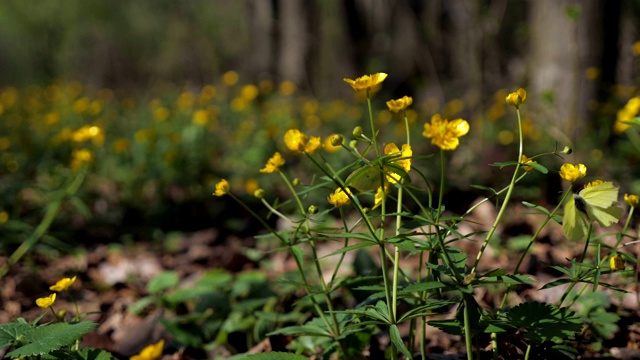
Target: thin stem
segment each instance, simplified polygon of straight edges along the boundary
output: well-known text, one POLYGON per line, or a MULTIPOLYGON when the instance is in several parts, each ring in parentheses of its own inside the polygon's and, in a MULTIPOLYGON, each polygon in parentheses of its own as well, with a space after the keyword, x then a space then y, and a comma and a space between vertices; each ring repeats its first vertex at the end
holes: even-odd
POLYGON ((581 263, 584 262, 589 244, 592 232, 593 227, 593 223, 591 220, 589 223, 589 227, 587 233, 587 237, 583 251, 580 261, 581 263))
POLYGON ((467 358, 469 360, 473 360, 473 353, 472 342, 471 331, 468 298, 468 296, 463 296, 464 300, 463 301, 464 310, 463 308, 464 327, 465 343, 466 344, 467 358))
POLYGON ((493 236, 505 212, 515 186, 516 181, 523 153, 523 145, 522 122, 519 108, 516 108, 516 110, 518 121, 519 138, 518 159, 511 181, 501 207, 492 227, 489 232, 488 232, 474 263, 470 273, 474 274, 485 250, 489 242, 493 236))

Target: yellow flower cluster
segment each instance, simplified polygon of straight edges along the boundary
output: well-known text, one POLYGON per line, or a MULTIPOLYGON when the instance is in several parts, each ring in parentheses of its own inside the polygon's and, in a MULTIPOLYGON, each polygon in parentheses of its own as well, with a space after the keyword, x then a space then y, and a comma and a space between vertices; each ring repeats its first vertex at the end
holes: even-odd
POLYGON ((259 170, 262 173, 272 173, 278 171, 280 167, 281 166, 285 164, 285 160, 279 152, 276 152, 267 162, 264 168, 259 170))
POLYGON ((513 92, 507 95, 506 100, 507 104, 511 106, 518 107, 526 101, 527 95, 526 91, 522 88, 521 88, 514 92, 513 92))
POLYGON ((577 180, 586 176, 587 169, 584 164, 574 164, 566 163, 561 166, 559 175, 563 179, 567 181, 573 182, 577 180))
MULTIPOLYGON (((400 155, 400 158, 391 162, 397 165, 402 168, 405 172, 409 172, 411 168, 411 162, 412 150, 409 144, 402 144, 402 152, 395 143, 390 143, 385 146, 384 151, 385 155, 400 155)), ((387 172, 387 182, 395 183, 401 179, 399 175, 392 172, 387 172)))
POLYGON ((321 138, 312 136, 309 138, 306 137, 308 136, 297 129, 290 129, 285 133, 284 138, 284 142, 288 149, 294 152, 303 152, 309 154, 313 154, 317 148, 321 146, 321 138))
POLYGON ((442 118, 440 114, 436 114, 432 116, 430 124, 425 122, 423 136, 427 138, 431 138, 433 144, 439 147, 443 150, 455 150, 459 144, 459 138, 467 134, 469 130, 469 125, 467 121, 462 119, 448 120, 442 118))
POLYGON ((375 87, 380 84, 385 80, 388 75, 385 73, 374 73, 376 74, 366 75, 356 78, 355 80, 346 78, 342 79, 348 84, 356 91, 369 90, 375 87))
POLYGON ((614 126, 614 131, 617 133, 621 133, 627 130, 630 126, 627 122, 632 122, 635 116, 637 116, 640 111, 640 95, 635 97, 631 98, 623 108, 617 112, 617 120, 614 126))
MULTIPOLYGON (((349 203, 350 200, 348 195, 341 189, 343 188, 337 188, 333 193, 328 196, 328 202, 336 207, 339 207, 349 203)), ((346 188, 347 191, 350 196, 352 194, 349 188, 346 188)))
POLYGON ((640 204, 640 196, 632 194, 626 194, 625 193, 624 198, 625 203, 631 207, 635 208, 636 207, 640 204))
POLYGON ((226 179, 221 179, 215 186, 215 190, 214 195, 220 197, 225 195, 229 193, 230 189, 230 185, 226 179))
POLYGON ((402 98, 394 100, 390 100, 386 102, 386 104, 389 110, 396 113, 400 111, 404 110, 409 107, 412 103, 413 101, 412 97, 407 96, 403 96, 402 98))

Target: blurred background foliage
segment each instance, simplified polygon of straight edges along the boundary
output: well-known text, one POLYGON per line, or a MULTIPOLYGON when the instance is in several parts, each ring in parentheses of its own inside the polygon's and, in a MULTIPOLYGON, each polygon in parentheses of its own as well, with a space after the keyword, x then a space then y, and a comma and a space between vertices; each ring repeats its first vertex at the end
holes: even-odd
MULTIPOLYGON (((514 115, 503 101, 507 93, 523 86, 530 93, 524 111, 525 151, 529 156, 570 145, 576 152, 565 161, 586 163, 592 175, 614 179, 627 191, 637 191, 640 139, 636 130, 619 122, 633 120, 640 107, 638 87, 640 76, 640 3, 632 0, 449 1, 355 0, 298 1, 292 0, 110 2, 106 1, 48 0, 35 3, 11 0, 0 2, 0 215, 5 237, 23 231, 38 220, 50 194, 86 162, 91 171, 78 197, 88 205, 84 215, 71 210, 59 219, 58 231, 71 227, 92 238, 113 239, 140 229, 185 230, 214 226, 237 231, 253 226, 238 220, 242 211, 211 197, 212 184, 222 176, 230 179, 235 190, 249 197, 258 186, 278 192, 278 179, 257 173, 267 159, 282 146, 282 134, 293 126, 311 135, 350 134, 354 126, 366 124, 364 102, 341 80, 379 71, 390 75, 374 102, 383 142, 399 141, 405 132, 400 121, 383 107, 385 101, 405 95, 414 96, 414 108, 409 113, 414 139, 414 154, 429 154, 435 150, 420 136, 423 124, 435 113, 468 119, 472 128, 464 147, 453 154, 449 190, 471 202, 475 196, 468 185, 478 184, 502 187, 504 178, 486 163, 513 160, 515 142, 514 115)), ((523 184, 530 199, 554 202, 560 183, 552 173, 543 183, 523 184)), ((309 168, 300 158, 287 155, 287 171, 298 175, 304 184, 312 184, 309 168)), ((323 153, 339 168, 352 160, 326 145, 323 153)), ((309 200, 326 206, 326 193, 309 200)), ((430 161, 416 162, 429 175, 430 161)))

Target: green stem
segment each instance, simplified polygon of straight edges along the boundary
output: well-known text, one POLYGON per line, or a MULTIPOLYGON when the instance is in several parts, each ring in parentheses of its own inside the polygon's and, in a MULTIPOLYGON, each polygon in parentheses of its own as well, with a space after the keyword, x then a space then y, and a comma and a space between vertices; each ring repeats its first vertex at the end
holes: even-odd
POLYGON ((519 143, 517 163, 509 186, 501 207, 492 227, 489 232, 488 232, 474 263, 470 273, 474 274, 485 250, 489 242, 493 236, 505 212, 515 186, 518 172, 520 168, 520 163, 523 153, 523 144, 522 123, 520 111, 517 107, 516 109, 518 121, 519 139, 519 143))
POLYGON ((580 261, 581 263, 584 262, 590 241, 591 236, 593 227, 593 223, 590 219, 589 226, 587 233, 587 237, 583 251, 580 261))
POLYGON ((2 279, 8 272, 11 266, 19 261, 39 240, 47 231, 57 216, 64 201, 69 197, 76 193, 83 182, 88 172, 88 165, 84 165, 82 169, 78 171, 76 176, 64 190, 46 207, 45 214, 43 218, 34 231, 14 252, 7 261, 7 263, 0 268, 0 279, 2 279))
POLYGON ((471 331, 469 311, 468 300, 468 296, 463 296, 464 300, 463 301, 464 310, 463 308, 464 328, 465 342, 467 354, 467 360, 473 360, 473 353, 472 342, 471 331))

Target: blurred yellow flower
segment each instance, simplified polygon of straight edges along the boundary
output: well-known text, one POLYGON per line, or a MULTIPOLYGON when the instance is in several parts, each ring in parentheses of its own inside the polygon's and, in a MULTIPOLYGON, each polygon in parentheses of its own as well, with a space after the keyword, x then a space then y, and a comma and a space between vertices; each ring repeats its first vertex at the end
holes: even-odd
POLYGON ((444 113, 446 118, 451 117, 461 112, 464 108, 464 103, 462 100, 458 99, 454 99, 445 104, 444 113))
POLYGON ((9 220, 9 216, 8 212, 3 210, 4 211, 0 211, 0 224, 4 224, 5 223, 9 220))
POLYGON ((636 207, 640 204, 640 196, 632 194, 626 194, 625 193, 624 198, 625 203, 631 207, 635 208, 636 207))
POLYGON ((513 92, 508 95, 507 94, 506 100, 507 104, 511 106, 517 107, 522 104, 526 101, 527 95, 526 91, 522 88, 521 88, 514 92, 513 92))
POLYGON ((284 81, 279 84, 279 91, 282 95, 289 96, 295 93, 296 89, 296 86, 293 82, 289 81, 284 81))
POLYGON ((640 41, 636 41, 632 46, 632 52, 634 56, 640 56, 640 41))
POLYGON ((432 143, 444 150, 453 150, 457 148, 459 144, 459 138, 467 134, 469 130, 469 125, 467 121, 462 119, 448 120, 442 118, 440 114, 435 114, 431 119, 431 123, 424 123, 424 129, 423 136, 432 139, 432 143))
POLYGON ((56 299, 56 293, 53 293, 47 297, 40 298, 36 299, 36 305, 41 308, 48 308, 52 306, 56 299))
POLYGON ((73 111, 79 114, 82 114, 88 110, 90 103, 88 98, 84 97, 82 97, 74 102, 72 106, 73 111))
POLYGON ((162 106, 159 106, 153 110, 153 116, 154 120, 158 122, 162 122, 166 120, 169 117, 170 113, 168 109, 162 106))
POLYGON ((528 158, 527 156, 523 154, 521 157, 520 162, 521 165, 523 170, 527 172, 530 172, 534 170, 534 168, 530 166, 525 165, 528 164, 533 163, 537 163, 537 162, 533 160, 528 158))
POLYGON ((200 97, 200 101, 204 106, 204 103, 209 101, 215 97, 217 93, 217 89, 212 85, 209 84, 204 86, 201 90, 199 97, 200 97))
POLYGON ((354 80, 346 78, 342 79, 349 85, 356 91, 369 90, 376 86, 380 84, 385 80, 388 75, 385 73, 374 73, 376 74, 366 75, 359 77, 354 80))
POLYGON ((596 67, 588 67, 585 71, 585 76, 587 79, 592 81, 597 79, 600 75, 600 69, 599 69, 596 67))
POLYGON ((239 77, 238 73, 232 70, 228 71, 223 74, 222 79, 223 83, 227 86, 231 86, 235 85, 238 81, 239 77))
POLYGON ((90 163, 93 157, 93 153, 88 149, 80 149, 76 150, 73 150, 71 163, 70 165, 71 169, 76 170, 80 168, 84 164, 90 163))
POLYGON ((164 344, 164 340, 160 340, 160 341, 154 344, 147 346, 138 354, 130 357, 130 360, 157 360, 162 356, 164 344))
POLYGON ((225 179, 221 179, 215 186, 215 190, 214 195, 219 197, 228 194, 230 190, 230 186, 227 180, 225 179))
POLYGON ((262 173, 272 173, 278 171, 280 167, 281 166, 285 164, 285 160, 284 159, 279 152, 275 152, 275 153, 267 162, 264 168, 259 170, 262 173))
POLYGON ((337 134, 333 134, 325 139, 324 144, 324 148, 327 152, 332 153, 339 151, 342 147, 342 142, 343 144, 344 139, 341 135, 337 134))
MULTIPOLYGON (((348 203, 349 203, 350 200, 347 194, 341 188, 337 188, 334 192, 335 193, 330 194, 328 198, 328 202, 336 207, 339 207, 348 203)), ((346 188, 347 192, 351 195, 352 194, 349 188, 346 188)))
POLYGON ((259 188, 259 184, 257 180, 253 178, 249 178, 251 179, 246 179, 245 184, 245 191, 250 194, 254 194, 259 188))
POLYGON ((51 126, 55 125, 60 122, 60 117, 57 113, 53 112, 48 112, 44 117, 44 121, 46 125, 51 126))
POLYGON ((196 111, 195 111, 192 116, 192 122, 197 125, 202 126, 206 125, 208 123, 209 119, 209 113, 205 110, 201 109, 196 111))
POLYGON ((320 137, 310 137, 307 141, 307 136, 303 133, 296 129, 290 129, 285 133, 284 137, 284 141, 287 148, 294 152, 303 152, 311 154, 321 145, 321 141, 320 137))
POLYGON ((412 104, 413 100, 412 101, 412 97, 407 96, 403 96, 402 98, 394 100, 390 100, 386 102, 386 104, 389 110, 396 113, 400 111, 405 109, 412 104))
POLYGON ((11 144, 11 142, 9 138, 7 137, 0 137, 0 151, 4 151, 8 150, 11 144))
POLYGON ((253 101, 258 95, 259 92, 257 86, 250 84, 242 87, 240 91, 240 97, 249 102, 253 101))
POLYGON ((624 270, 625 268, 624 260, 622 258, 619 254, 615 254, 610 257, 610 267, 612 271, 617 271, 624 270))
POLYGON ((617 112, 617 121, 614 126, 614 131, 617 133, 621 133, 627 130, 631 126, 626 122, 632 122, 634 118, 640 111, 640 95, 635 97, 631 98, 623 108, 617 112))
POLYGON ((563 179, 567 181, 573 182, 578 179, 582 178, 586 176, 587 169, 584 164, 575 164, 566 163, 561 166, 559 175, 563 179))
POLYGON ((68 289, 75 281, 77 277, 78 276, 75 276, 71 278, 62 278, 61 280, 57 281, 55 285, 50 286, 50 290, 58 292, 61 292, 68 289))
POLYGON ((116 139, 112 144, 113 151, 119 154, 124 153, 128 151, 130 145, 128 140, 124 138, 116 139))
POLYGON ((188 108, 192 106, 194 102, 194 95, 190 92, 184 92, 179 95, 177 100, 177 104, 180 109, 184 109, 188 108))

